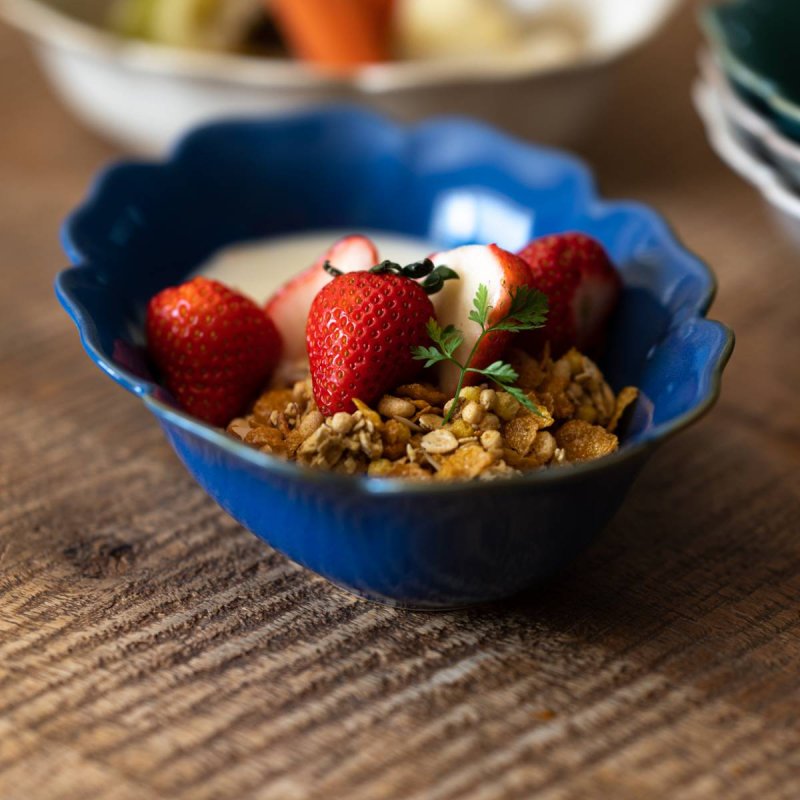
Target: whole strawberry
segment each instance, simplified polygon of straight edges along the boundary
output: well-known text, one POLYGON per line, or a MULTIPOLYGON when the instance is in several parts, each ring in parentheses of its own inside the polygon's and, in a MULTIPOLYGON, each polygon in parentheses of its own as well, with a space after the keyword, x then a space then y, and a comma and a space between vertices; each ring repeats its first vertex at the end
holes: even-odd
POLYGON ((274 324, 261 308, 249 299, 216 281, 197 277, 177 287, 167 288, 151 299, 147 311, 146 328, 149 353, 163 375, 165 384, 186 411, 213 425, 223 426, 241 412, 268 380, 280 357, 282 346, 280 336, 274 324))
POLYGON ((543 237, 530 243, 518 254, 529 266, 532 286, 547 295, 549 303, 546 327, 525 334, 525 347, 539 352, 548 340, 555 355, 560 354, 574 346, 585 352, 597 352, 603 345, 609 319, 617 304, 622 286, 620 278, 602 245, 590 237, 580 233, 567 233, 543 237))
POLYGON ((402 268, 387 261, 369 271, 359 271, 342 274, 328 265, 328 270, 335 278, 315 296, 307 321, 306 341, 315 400, 324 415, 354 410, 354 398, 370 405, 400 384, 411 380, 420 371, 420 363, 414 359, 412 348, 428 344, 427 322, 436 315, 428 295, 442 287, 444 281, 457 276, 445 267, 436 267, 429 260, 402 268), (421 285, 415 279, 426 275, 426 281, 421 285))

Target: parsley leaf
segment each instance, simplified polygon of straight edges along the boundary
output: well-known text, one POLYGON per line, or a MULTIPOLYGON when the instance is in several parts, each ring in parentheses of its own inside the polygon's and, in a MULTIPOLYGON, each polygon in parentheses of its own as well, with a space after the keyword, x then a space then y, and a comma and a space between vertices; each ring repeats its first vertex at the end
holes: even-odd
POLYGON ((508 313, 505 318, 492 327, 493 330, 502 330, 512 332, 517 332, 534 329, 545 324, 547 316, 548 304, 546 295, 524 285, 512 293, 511 305, 508 313))
POLYGON ((503 390, 507 392, 519 402, 523 406, 530 411, 538 416, 544 416, 542 413, 540 408, 529 398, 527 394, 518 387, 511 385, 503 385, 503 390))
MULTIPOLYGON (((473 299, 469 320, 479 325, 482 330, 464 364, 455 358, 455 352, 464 342, 464 335, 452 325, 442 328, 433 317, 427 322, 427 331, 434 346, 412 348, 413 359, 425 361, 426 368, 445 361, 451 362, 459 368, 460 374, 455 396, 459 396, 467 372, 479 374, 492 381, 514 397, 519 403, 532 412, 541 416, 541 409, 515 384, 519 377, 518 373, 508 364, 499 360, 481 369, 470 366, 485 336, 498 331, 519 332, 542 327, 546 320, 548 306, 547 297, 542 293, 525 285, 513 291, 508 312, 494 324, 488 326, 488 320, 493 307, 489 305, 489 290, 485 284, 480 284, 473 299)), ((453 403, 444 421, 449 422, 456 410, 458 403, 453 403)))
POLYGON ((429 368, 439 362, 448 360, 449 357, 435 347, 420 347, 422 346, 412 348, 412 355, 415 360, 426 360, 425 368, 429 368))
POLYGON ((484 284, 480 284, 473 299, 473 310, 470 310, 469 319, 479 325, 485 330, 486 324, 491 307, 488 302, 488 287, 484 284))
POLYGON ((471 368, 467 371, 475 372, 503 385, 515 383, 519 377, 518 373, 510 365, 501 361, 497 361, 482 369, 473 369, 471 368))

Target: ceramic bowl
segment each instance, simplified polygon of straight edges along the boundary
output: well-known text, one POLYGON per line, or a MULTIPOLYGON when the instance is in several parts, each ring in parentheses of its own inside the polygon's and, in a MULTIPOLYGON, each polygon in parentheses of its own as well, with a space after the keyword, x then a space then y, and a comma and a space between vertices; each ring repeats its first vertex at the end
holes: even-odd
POLYGON ((794 141, 781 132, 770 118, 760 114, 742 99, 732 86, 716 60, 708 53, 703 53, 700 58, 701 72, 706 83, 715 93, 727 121, 747 142, 751 150, 773 164, 784 177, 794 186, 800 186, 800 143, 794 141))
POLYGON ((523 125, 529 134, 557 144, 572 139, 587 129, 595 114, 602 113, 610 75, 606 67, 648 39, 679 4, 679 0, 576 0, 569 4, 587 20, 587 45, 580 53, 557 63, 547 63, 535 49, 523 54, 502 54, 490 59, 462 59, 456 62, 396 62, 364 68, 348 78, 338 79, 315 72, 300 62, 190 51, 124 39, 106 32, 103 25, 109 0, 0 0, 0 10, 7 20, 25 32, 58 94, 90 127, 136 151, 161 154, 177 135, 200 122, 231 115, 280 113, 322 103, 355 102, 408 122, 436 114, 470 114, 490 119, 495 123, 523 125), (527 119, 519 109, 531 108, 527 119))
POLYGON ((773 163, 764 159, 763 154, 753 149, 752 141, 740 134, 727 118, 721 97, 710 84, 700 79, 695 85, 693 92, 694 104, 704 124, 709 142, 714 150, 723 161, 742 178, 758 189, 773 211, 780 226, 796 245, 800 246, 800 198, 773 163))
POLYGON ((64 228, 64 245, 74 265, 57 278, 57 295, 76 324, 89 357, 119 384, 141 398, 194 478, 237 520, 286 556, 359 595, 405 607, 449 608, 502 598, 543 582, 587 546, 614 514, 649 455, 666 439, 694 422, 715 402, 733 338, 728 328, 704 318, 716 286, 708 268, 678 243, 666 223, 653 211, 639 204, 599 200, 588 170, 570 156, 519 142, 474 122, 443 119, 408 128, 362 111, 335 108, 280 120, 220 123, 192 132, 164 163, 122 163, 105 172, 64 228), (579 229, 602 241, 620 268, 625 288, 603 365, 614 387, 635 383, 643 392, 618 453, 596 462, 490 482, 421 484, 313 471, 270 457, 181 412, 152 378, 141 355, 143 308, 154 293, 181 280, 214 252, 232 243, 289 233, 329 229, 374 230, 422 238, 444 248, 477 241, 517 249, 534 236, 579 229))
POLYGON ((736 88, 756 110, 772 118, 777 126, 789 137, 800 141, 800 70, 798 64, 796 41, 800 25, 800 4, 795 0, 726 0, 703 9, 701 21, 713 49, 736 88))

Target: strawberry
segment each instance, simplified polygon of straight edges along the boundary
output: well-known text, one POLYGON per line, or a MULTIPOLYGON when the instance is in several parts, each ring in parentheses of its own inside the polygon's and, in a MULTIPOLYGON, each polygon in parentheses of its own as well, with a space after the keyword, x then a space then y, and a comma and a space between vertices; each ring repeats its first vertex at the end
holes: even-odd
POLYGON ((621 292, 622 282, 602 245, 590 237, 580 233, 567 233, 548 236, 531 242, 518 254, 529 265, 531 285, 547 295, 550 304, 546 327, 525 334, 525 346, 535 352, 540 351, 548 340, 554 354, 559 355, 574 346, 584 352, 597 352, 603 346, 608 321, 616 306, 621 292))
MULTIPOLYGON (((482 337, 480 329, 468 323, 472 309, 472 300, 479 285, 484 284, 488 290, 488 299, 491 309, 487 321, 488 328, 508 313, 513 293, 530 282, 528 266, 517 256, 493 244, 488 245, 467 245, 430 257, 434 264, 446 264, 458 273, 460 280, 446 285, 433 301, 437 316, 444 323, 453 324, 464 332, 464 341, 454 355, 464 361, 476 346, 470 365, 482 369, 501 357, 515 334, 501 331, 482 337)), ((459 381, 459 370, 449 361, 440 365, 440 382, 444 391, 453 394, 459 381)), ((481 378, 474 372, 466 376, 466 384, 478 382, 481 378)))
POLYGON ((421 368, 411 349, 428 343, 427 322, 436 315, 427 293, 437 291, 445 280, 456 276, 446 268, 434 269, 434 265, 429 260, 403 268, 386 261, 370 270, 343 274, 328 266, 335 278, 315 296, 307 322, 306 339, 315 401, 324 415, 354 410, 354 398, 372 405, 384 394, 415 377, 421 368), (411 279, 426 275, 427 279, 422 285, 411 279))
POLYGON ((151 299, 147 309, 146 328, 149 353, 162 373, 166 385, 186 411, 213 425, 223 426, 241 412, 268 380, 280 357, 282 347, 280 335, 272 321, 256 303, 218 282, 201 277, 197 277, 177 287, 167 288, 151 299))
POLYGON ((341 272, 370 269, 378 260, 377 251, 373 243, 366 237, 359 235, 349 235, 337 241, 310 267, 295 276, 275 292, 264 307, 281 334, 284 346, 280 371, 290 375, 298 371, 298 367, 304 364, 306 358, 305 337, 306 320, 314 298, 320 290, 331 281, 331 275, 324 270, 325 263, 329 262, 341 272))

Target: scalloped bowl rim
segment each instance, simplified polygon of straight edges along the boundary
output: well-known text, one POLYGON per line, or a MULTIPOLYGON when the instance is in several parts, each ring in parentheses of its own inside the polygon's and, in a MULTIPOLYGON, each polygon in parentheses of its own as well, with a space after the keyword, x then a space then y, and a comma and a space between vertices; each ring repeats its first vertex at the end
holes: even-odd
POLYGON ((413 88, 442 86, 453 83, 535 78, 576 72, 611 62, 644 43, 655 34, 680 4, 680 0, 662 0, 663 6, 642 26, 638 34, 572 61, 552 66, 537 66, 533 56, 466 58, 449 61, 415 60, 369 65, 348 76, 337 76, 324 73, 300 62, 282 59, 188 50, 161 44, 127 39, 82 20, 39 0, 0 0, 0 11, 9 22, 33 38, 58 47, 68 47, 88 55, 111 56, 134 70, 157 73, 169 72, 187 77, 276 88, 294 87, 303 89, 349 87, 367 94, 376 94, 413 88))
POLYGON ((282 125, 275 118, 256 121, 249 119, 219 121, 197 127, 178 140, 168 156, 158 161, 122 161, 107 167, 96 176, 85 199, 67 218, 61 228, 62 244, 73 265, 57 274, 55 285, 57 297, 78 328, 82 345, 93 361, 116 382, 141 398, 145 406, 160 420, 177 427, 268 473, 329 486, 339 484, 372 495, 412 495, 471 491, 490 492, 505 488, 569 482, 606 470, 619 463, 637 458, 696 422, 714 406, 720 395, 722 375, 734 348, 735 336, 729 327, 705 316, 716 295, 718 282, 708 265, 684 247, 664 218, 650 207, 636 202, 603 200, 597 193, 591 171, 581 160, 560 150, 527 143, 470 119, 455 117, 440 117, 413 125, 404 125, 356 107, 339 106, 325 111, 295 113, 283 119, 312 119, 338 114, 376 121, 402 131, 408 137, 439 126, 460 125, 480 134, 488 145, 514 150, 521 155, 533 151, 556 160, 575 178, 576 196, 582 199, 582 209, 588 216, 613 210, 641 215, 673 245, 676 256, 705 278, 705 291, 693 301, 690 315, 681 318, 681 325, 694 319, 716 327, 726 341, 709 375, 708 391, 693 408, 652 428, 637 442, 623 445, 617 452, 601 459, 560 469, 538 470, 496 481, 476 482, 416 482, 364 476, 348 476, 306 467, 269 456, 235 439, 228 434, 158 399, 154 394, 159 384, 137 377, 102 354, 95 322, 65 286, 65 277, 77 270, 95 271, 95 267, 84 262, 84 254, 76 243, 74 232, 79 221, 101 202, 107 181, 118 170, 134 165, 145 165, 166 169, 175 163, 194 140, 213 130, 253 125, 282 125))

